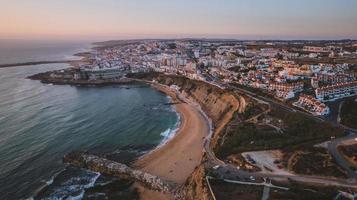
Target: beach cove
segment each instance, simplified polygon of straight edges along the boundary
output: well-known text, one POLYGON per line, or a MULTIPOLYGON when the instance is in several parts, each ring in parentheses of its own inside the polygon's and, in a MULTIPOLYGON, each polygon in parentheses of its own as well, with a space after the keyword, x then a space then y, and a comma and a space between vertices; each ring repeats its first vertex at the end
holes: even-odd
MULTIPOLYGON (((186 194, 176 190, 185 185, 197 168, 201 166, 204 153, 211 142, 211 138, 215 142, 215 137, 232 117, 234 112, 239 109, 239 103, 234 96, 215 86, 199 81, 191 80, 181 76, 173 76, 161 74, 153 74, 147 73, 144 77, 138 78, 134 77, 141 74, 131 74, 125 79, 125 83, 144 83, 149 85, 153 88, 171 97, 170 105, 173 105, 180 116, 180 122, 179 127, 173 137, 153 150, 140 157, 128 166, 122 165, 120 159, 117 162, 93 156, 84 152, 73 156, 71 155, 65 159, 68 163, 78 167, 84 167, 94 171, 111 175, 121 178, 125 177, 136 182, 134 185, 135 191, 139 192, 140 199, 173 199, 186 194), (165 186, 165 182, 174 184, 175 190, 169 189, 164 189, 171 186, 165 186), (114 170, 111 166, 116 166, 118 171, 114 170), (147 178, 153 176, 152 182, 147 178), (161 188, 156 191, 155 188, 161 188), (147 175, 139 175, 143 173, 147 175)), ((48 83, 52 82, 55 84, 74 84, 69 80, 63 82, 59 79, 52 79, 47 78, 50 73, 46 73, 39 76, 32 76, 36 79, 48 83)), ((104 85, 117 84, 122 84, 120 81, 108 82, 104 85)), ((101 82, 94 82, 93 86, 100 86, 101 82)), ((93 82, 85 82, 84 85, 89 85, 93 82)))
POLYGON ((146 85, 107 85, 99 87, 75 87, 67 85, 59 85, 45 84, 25 78, 30 75, 46 71, 67 68, 66 64, 54 64, 6 68, 1 69, 1 98, 0 109, 1 140, 0 153, 1 167, 0 181, 1 199, 16 199, 34 197, 43 188, 47 193, 40 197, 52 197, 77 196, 77 191, 82 191, 86 185, 93 182, 97 176, 95 173, 69 168, 61 161, 63 156, 75 150, 89 151, 121 161, 131 160, 154 148, 167 140, 177 127, 178 119, 177 114, 171 105, 168 97, 146 85))

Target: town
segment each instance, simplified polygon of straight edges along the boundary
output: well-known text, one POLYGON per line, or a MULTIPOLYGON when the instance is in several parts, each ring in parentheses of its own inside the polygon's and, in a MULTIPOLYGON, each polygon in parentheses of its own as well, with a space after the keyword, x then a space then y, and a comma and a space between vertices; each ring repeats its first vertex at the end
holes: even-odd
MULTIPOLYGON (((305 111, 317 116, 327 115, 331 112, 328 104, 342 98, 357 95, 357 83, 356 79, 357 71, 357 42, 348 40, 334 41, 265 41, 193 40, 188 39, 184 40, 153 40, 123 41, 108 45, 99 46, 85 58, 85 62, 78 65, 75 73, 71 77, 75 80, 86 80, 90 81, 122 79, 127 73, 158 72, 171 75, 182 75, 189 78, 208 82, 222 88, 232 84, 249 90, 258 90, 265 95, 283 103, 305 111)), ((56 77, 56 73, 51 76, 56 77)))
MULTIPOLYGON (((216 199, 235 199, 234 197, 245 199, 287 199, 286 194, 294 199, 353 199, 356 195, 357 166, 355 150, 357 138, 356 134, 357 58, 357 42, 350 40, 328 41, 252 41, 197 39, 182 39, 178 40, 123 40, 95 43, 91 51, 78 54, 82 59, 71 63, 73 67, 36 74, 28 78, 50 85, 57 84, 72 85, 81 88, 88 86, 105 86, 130 90, 129 84, 138 87, 151 87, 171 97, 170 105, 174 105, 181 117, 188 120, 194 126, 206 127, 200 131, 179 129, 177 134, 185 133, 187 137, 196 136, 197 145, 187 144, 185 138, 175 139, 152 154, 147 154, 149 159, 158 159, 160 163, 165 162, 172 167, 159 170, 156 166, 148 172, 158 176, 153 182, 137 175, 136 166, 142 165, 139 159, 123 170, 121 175, 130 176, 129 180, 134 180, 166 193, 175 194, 177 199, 195 199, 204 197, 216 199), (172 179, 175 183, 192 182, 184 187, 186 191, 172 192, 171 188, 178 188, 160 178, 177 174, 183 178, 180 165, 176 163, 189 161, 189 166, 196 167, 193 171, 185 172, 187 179, 172 179), (176 152, 175 146, 185 151, 196 152, 197 157, 180 153, 174 159, 169 150, 176 152), (206 190, 202 194, 189 196, 191 191, 206 190), (201 116, 202 120, 190 121, 189 116, 201 116), (181 106, 188 107, 192 115, 186 115, 181 106), (302 190, 305 194, 300 198, 302 190), (233 190, 225 191, 227 187, 233 190)), ((105 174, 114 165, 122 166, 120 162, 109 163, 101 157, 96 157, 88 168, 105 174)), ((85 153, 75 153, 68 160, 68 164, 81 167, 88 165, 83 157, 94 157, 85 153)), ((108 175, 118 176, 115 170, 108 175)))

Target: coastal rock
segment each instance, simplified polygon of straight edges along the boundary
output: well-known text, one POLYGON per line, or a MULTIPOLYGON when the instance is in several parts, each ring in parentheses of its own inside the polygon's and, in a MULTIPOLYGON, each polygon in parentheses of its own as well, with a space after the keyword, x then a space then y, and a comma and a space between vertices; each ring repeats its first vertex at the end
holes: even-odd
POLYGON ((63 161, 77 167, 86 168, 90 170, 98 172, 120 178, 132 179, 141 183, 150 189, 155 190, 162 192, 171 192, 176 188, 176 184, 162 179, 157 176, 152 175, 142 171, 133 169, 126 165, 93 155, 91 155, 81 152, 74 152, 65 156, 63 161))
MULTIPOLYGON (((205 113, 212 121, 212 123, 215 128, 211 141, 211 146, 215 147, 219 138, 225 127, 232 119, 236 112, 243 113, 246 107, 246 102, 244 97, 236 95, 230 92, 208 83, 202 81, 194 80, 182 76, 170 75, 166 75, 159 73, 148 73, 144 74, 137 74, 132 77, 148 81, 154 81, 161 84, 169 86, 175 85, 179 88, 179 92, 187 98, 192 100, 193 102, 197 102, 205 113)), ((175 193, 175 199, 201 200, 209 200, 213 198, 210 193, 205 179, 206 173, 206 169, 204 164, 197 167, 178 192, 175 193)))
MULTIPOLYGON (((211 146, 215 147, 221 132, 223 131, 227 123, 231 121, 236 112, 240 113, 244 112, 246 103, 244 98, 235 94, 208 83, 202 81, 194 80, 181 76, 171 75, 167 75, 159 73, 146 73, 142 74, 129 74, 128 77, 129 82, 134 82, 142 80, 145 82, 150 82, 154 80, 158 83, 169 86, 175 85, 179 88, 179 92, 189 100, 198 104, 206 115, 211 119, 214 127, 214 131, 211 142, 211 146)), ((132 169, 126 165, 93 155, 89 155, 81 152, 75 152, 65 156, 64 161, 78 167, 87 168, 91 170, 117 177, 134 180, 140 182, 149 189, 164 192, 169 192, 175 196, 175 199, 192 199, 207 200, 212 198, 209 192, 205 179, 206 172, 203 164, 197 167, 192 174, 187 180, 185 185, 178 190, 177 184, 162 179, 157 176, 152 175, 139 170, 132 169)), ((114 81, 104 82, 79 82, 72 79, 57 78, 50 72, 39 74, 28 78, 39 80, 46 83, 63 84, 74 84, 79 85, 93 84, 97 85, 110 84, 118 84, 114 81)))
POLYGON ((224 129, 225 125, 231 120, 235 112, 243 113, 245 109, 245 99, 230 92, 222 89, 209 83, 197 80, 190 79, 186 77, 182 76, 174 75, 168 75, 160 73, 143 73, 139 74, 129 74, 128 77, 149 81, 155 80, 157 82, 161 84, 169 86, 174 85, 179 87, 182 94, 193 101, 198 103, 202 109, 208 116, 212 120, 215 130, 212 140, 212 146, 216 145, 220 132, 224 129))
POLYGON ((82 79, 76 80, 74 77, 77 69, 72 67, 73 68, 69 68, 61 70, 50 71, 29 76, 28 79, 34 80, 38 80, 46 84, 66 85, 87 86, 91 86, 95 85, 96 86, 115 85, 119 85, 134 84, 138 82, 136 81, 131 79, 125 78, 118 79, 96 80, 88 80, 82 79))
POLYGON ((205 180, 206 173, 204 164, 202 164, 196 168, 192 174, 188 179, 185 184, 180 194, 181 196, 176 199, 196 200, 211 200, 213 199, 209 191, 208 186, 205 180))

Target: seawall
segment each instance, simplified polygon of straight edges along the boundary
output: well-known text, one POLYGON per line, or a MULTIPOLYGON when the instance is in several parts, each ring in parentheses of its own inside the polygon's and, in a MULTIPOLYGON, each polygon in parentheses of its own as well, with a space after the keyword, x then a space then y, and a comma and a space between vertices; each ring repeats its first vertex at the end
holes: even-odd
POLYGON ((139 170, 133 169, 124 164, 116 162, 100 157, 93 155, 87 154, 83 152, 74 152, 65 156, 63 159, 65 163, 68 163, 74 166, 84 168, 104 174, 120 178, 128 179, 132 179, 141 183, 150 189, 162 192, 172 192, 177 187, 175 183, 162 179, 157 176, 146 173, 139 170))

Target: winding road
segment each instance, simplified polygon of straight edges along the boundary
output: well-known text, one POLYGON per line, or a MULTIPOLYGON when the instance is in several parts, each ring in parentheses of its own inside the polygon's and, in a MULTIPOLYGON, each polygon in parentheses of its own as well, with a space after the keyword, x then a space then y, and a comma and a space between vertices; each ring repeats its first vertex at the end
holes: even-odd
MULTIPOLYGON (((347 171, 349 177, 348 179, 332 178, 316 176, 298 175, 293 174, 291 175, 280 175, 268 173, 254 172, 249 172, 239 169, 235 166, 228 164, 221 160, 216 157, 215 154, 210 146, 211 135, 207 136, 205 140, 204 146, 204 150, 206 154, 208 161, 208 167, 220 166, 214 170, 218 173, 221 179, 240 180, 248 180, 252 177, 263 179, 268 178, 279 180, 293 180, 298 182, 337 186, 357 189, 357 174, 352 170, 347 162, 340 153, 337 148, 340 144, 348 140, 353 139, 357 137, 357 131, 353 129, 343 126, 338 123, 332 123, 333 125, 338 126, 346 130, 349 134, 348 136, 336 139, 330 141, 328 146, 328 150, 332 157, 336 160, 337 164, 347 171)), ((262 101, 267 103, 271 106, 282 109, 286 111, 292 112, 296 112, 300 113, 309 118, 318 121, 325 121, 324 119, 309 114, 299 110, 297 110, 286 105, 275 101, 266 97, 260 96, 244 89, 240 88, 230 85, 225 85, 225 87, 238 91, 254 99, 262 101)))

